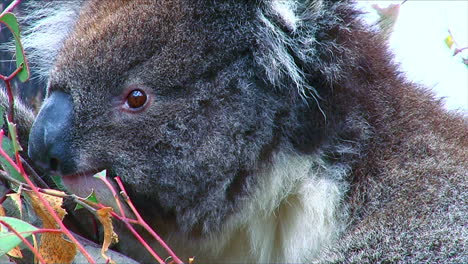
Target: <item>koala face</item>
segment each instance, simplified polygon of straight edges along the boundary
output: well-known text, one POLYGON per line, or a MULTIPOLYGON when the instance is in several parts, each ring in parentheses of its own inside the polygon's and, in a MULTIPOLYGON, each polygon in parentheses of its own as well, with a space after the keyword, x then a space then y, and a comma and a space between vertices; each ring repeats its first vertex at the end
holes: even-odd
POLYGON ((253 38, 255 10, 249 3, 200 5, 178 1, 153 1, 145 4, 135 1, 124 5, 116 3, 101 3, 95 2, 84 8, 72 33, 66 40, 51 74, 48 89, 48 96, 30 134, 29 154, 46 168, 62 175, 64 182, 71 190, 82 194, 101 187, 91 175, 105 169, 113 176, 120 176, 132 199, 147 218, 174 223, 178 231, 204 233, 215 230, 225 218, 234 213, 255 186, 257 171, 267 166, 271 154, 287 141, 296 116, 292 112, 296 99, 290 94, 271 89, 264 79, 264 74, 253 57, 260 44, 253 38))

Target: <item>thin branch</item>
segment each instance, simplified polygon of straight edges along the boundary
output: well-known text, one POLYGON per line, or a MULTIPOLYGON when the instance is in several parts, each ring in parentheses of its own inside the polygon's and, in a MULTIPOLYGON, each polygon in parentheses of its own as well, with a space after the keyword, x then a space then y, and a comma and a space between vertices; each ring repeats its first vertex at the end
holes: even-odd
POLYGON ((115 177, 114 179, 115 179, 119 187, 124 194, 123 196, 125 200, 133 212, 136 216, 139 223, 155 238, 158 242, 170 255, 173 259, 175 263, 180 264, 184 263, 176 256, 176 255, 172 250, 156 232, 146 223, 137 210, 130 199, 119 177, 115 177))
MULTIPOLYGON (((49 229, 41 228, 35 231, 29 232, 26 233, 38 234, 45 233, 60 233, 64 234, 63 233, 60 229, 49 229)), ((23 233, 22 231, 21 233, 23 233)))
POLYGON ((165 264, 165 262, 149 245, 134 228, 128 221, 123 220, 123 222, 126 226, 132 233, 137 239, 147 250, 160 264, 165 264))
POLYGON ((21 162, 25 167, 27 171, 29 176, 33 178, 34 182, 37 183, 38 186, 45 189, 49 189, 50 187, 44 181, 36 172, 28 162, 22 157, 19 158, 21 158, 21 162))
MULTIPOLYGON (((137 239, 147 250, 159 263, 164 264, 165 262, 149 245, 133 227, 126 218, 125 213, 121 204, 120 199, 117 193, 110 182, 108 181, 107 177, 101 177, 97 177, 103 181, 112 193, 114 197, 122 217, 119 216, 115 214, 116 217, 126 225, 126 226, 132 233, 137 239)), ((137 221, 136 223, 140 225, 141 225, 141 221, 137 221)))
POLYGON ((462 48, 456 48, 454 53, 453 56, 455 56, 459 53, 467 49, 468 49, 468 47, 464 47, 462 48))
POLYGON ((6 13, 11 12, 15 7, 21 3, 21 0, 13 0, 15 1, 11 2, 9 6, 4 10, 3 11, 0 15, 1 16, 2 16, 6 13))
POLYGON ((6 76, 0 75, 0 79, 3 80, 6 86, 9 104, 8 115, 8 120, 11 122, 15 121, 14 120, 14 99, 13 92, 11 86, 11 80, 23 69, 24 65, 22 63, 13 73, 8 76, 6 76))

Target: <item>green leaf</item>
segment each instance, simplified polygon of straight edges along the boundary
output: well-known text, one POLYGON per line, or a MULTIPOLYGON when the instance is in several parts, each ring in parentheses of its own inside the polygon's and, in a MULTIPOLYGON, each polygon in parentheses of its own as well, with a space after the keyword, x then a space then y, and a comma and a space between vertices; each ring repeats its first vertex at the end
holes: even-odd
POLYGON ((19 152, 23 150, 19 143, 17 135, 16 124, 13 123, 8 120, 7 119, 8 130, 9 128, 10 137, 12 140, 13 144, 13 148, 15 152, 19 152))
POLYGON ((57 187, 58 189, 62 190, 66 190, 68 189, 64 186, 63 181, 61 176, 57 175, 50 175, 50 177, 54 183, 57 187))
MULTIPOLYGON (((13 232, 9 231, 9 229, 4 226, 0 224, 1 229, 0 230, 0 256, 4 255, 12 249, 19 245, 22 241, 13 232)), ((25 238, 30 236, 33 232, 39 229, 19 219, 10 217, 0 217, 0 221, 2 221, 8 224, 18 232, 25 238)))
POLYGON ((24 52, 20 39, 20 31, 18 22, 16 17, 11 13, 7 13, 0 17, 0 23, 4 24, 12 33, 15 41, 16 53, 16 63, 17 69, 23 67, 21 71, 17 75, 18 79, 22 82, 26 82, 29 78, 30 74, 29 69, 24 52))
MULTIPOLYGON (((86 197, 86 200, 97 204, 98 202, 96 195, 94 189, 88 197, 86 197)), ((83 205, 77 204, 75 208, 75 210, 77 210, 85 207, 81 206, 83 205)))
POLYGON ((99 179, 104 180, 106 179, 106 177, 107 171, 105 170, 102 171, 97 173, 92 177, 99 179))
MULTIPOLYGON (((9 175, 17 180, 22 181, 20 182, 25 182, 24 178, 23 177, 20 172, 17 171, 5 158, 1 157, 0 158, 0 164, 9 175)), ((14 157, 14 148, 12 143, 10 139, 6 137, 3 138, 2 146, 1 146, 4 151, 12 158, 14 157)))
MULTIPOLYGON (((25 181, 23 177, 20 172, 19 172, 4 158, 0 156, 0 164, 7 173, 12 177, 22 182, 26 182, 25 181)), ((2 144, 1 148, 10 156, 8 157, 14 158, 15 156, 15 149, 14 145, 10 139, 6 137, 3 137, 2 144)), ((0 112, 1 116, 0 121, 0 128, 3 127, 4 123, 4 117, 5 109, 2 107, 0 107, 0 112)))
POLYGON ((0 117, 1 115, 0 122, 0 129, 2 129, 4 125, 4 122, 5 110, 4 106, 1 106, 0 104, 0 117))

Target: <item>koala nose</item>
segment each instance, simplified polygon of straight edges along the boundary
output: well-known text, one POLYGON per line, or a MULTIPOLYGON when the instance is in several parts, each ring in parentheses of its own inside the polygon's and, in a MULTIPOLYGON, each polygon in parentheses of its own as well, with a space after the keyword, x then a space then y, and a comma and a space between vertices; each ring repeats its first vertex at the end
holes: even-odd
POLYGON ((62 92, 53 92, 44 102, 38 115, 32 127, 29 137, 28 154, 35 163, 46 171, 56 173, 63 175, 72 173, 75 167, 72 150, 70 143, 71 128, 73 115, 73 104, 70 96, 62 92))

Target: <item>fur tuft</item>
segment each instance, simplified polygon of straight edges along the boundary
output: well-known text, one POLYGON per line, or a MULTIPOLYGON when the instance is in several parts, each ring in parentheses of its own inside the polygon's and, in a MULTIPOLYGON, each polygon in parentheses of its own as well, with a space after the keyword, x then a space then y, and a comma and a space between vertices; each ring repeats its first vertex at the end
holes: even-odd
POLYGON ((323 115, 326 116, 319 103, 321 99, 319 92, 320 87, 316 87, 310 80, 318 75, 323 76, 324 82, 331 83, 342 77, 341 72, 345 63, 337 56, 330 56, 332 54, 351 53, 334 40, 323 41, 316 36, 320 33, 333 28, 341 30, 348 30, 337 15, 336 9, 341 7, 340 3, 329 3, 321 1, 265 1, 263 5, 256 11, 261 23, 258 27, 256 34, 261 49, 255 58, 257 63, 264 68, 266 79, 275 87, 282 89, 289 89, 293 86, 305 101, 313 99, 317 104, 323 115), (333 60, 323 60, 333 57, 333 60))

